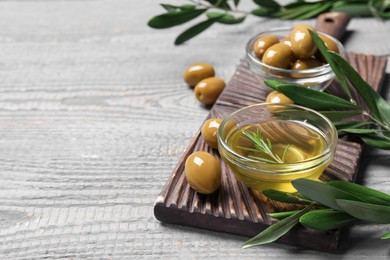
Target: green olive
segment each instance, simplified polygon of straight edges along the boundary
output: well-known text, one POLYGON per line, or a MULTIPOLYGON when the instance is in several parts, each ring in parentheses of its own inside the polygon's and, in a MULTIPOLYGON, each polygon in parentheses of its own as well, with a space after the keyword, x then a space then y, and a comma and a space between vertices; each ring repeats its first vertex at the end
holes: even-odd
POLYGON ((194 93, 196 97, 202 104, 206 105, 210 105, 214 104, 220 94, 224 88, 225 87, 225 83, 222 79, 215 77, 211 77, 202 80, 195 86, 194 93))
POLYGON ((217 136, 218 128, 222 121, 222 119, 218 118, 211 118, 207 120, 206 120, 201 129, 201 134, 203 139, 209 147, 216 148, 218 147, 217 136))
POLYGON ((202 80, 209 77, 214 77, 215 73, 213 66, 209 64, 205 63, 196 63, 198 64, 193 64, 186 69, 183 76, 184 81, 190 86, 192 87, 202 80))
POLYGON ((316 59, 312 58, 307 58, 309 59, 300 59, 296 60, 292 67, 293 70, 304 70, 313 68, 324 65, 322 63, 322 62, 316 59))
POLYGON ((289 98, 282 93, 277 91, 273 91, 269 93, 266 98, 266 103, 275 104, 293 104, 294 102, 289 98))
POLYGON ((292 53, 291 48, 287 45, 283 43, 277 43, 268 48, 265 52, 262 59, 262 62, 270 66, 286 69, 290 66, 292 59, 292 53))
POLYGON ((328 50, 335 51, 333 52, 339 53, 339 49, 336 43, 337 42, 335 42, 330 38, 322 34, 319 34, 319 37, 324 41, 325 45, 326 46, 328 50))
POLYGON ((202 151, 198 151, 193 153, 186 159, 185 166, 185 176, 189 184, 193 189, 199 193, 206 194, 210 194, 214 192, 219 188, 221 181, 221 169, 218 161, 212 154, 202 151))
POLYGON ((258 38, 255 42, 253 48, 257 58, 261 59, 262 58, 264 53, 268 48, 277 43, 279 43, 279 39, 274 35, 265 35, 263 36, 258 38))
POLYGON ((317 47, 308 30, 315 31, 314 28, 309 25, 303 24, 301 24, 294 27, 289 36, 289 37, 291 41, 291 48, 293 52, 295 57, 300 58, 308 58, 312 56, 316 53, 317 49, 317 47))
POLYGON ((281 40, 280 41, 280 42, 285 44, 289 46, 290 48, 291 46, 291 39, 290 41, 289 37, 286 37, 281 40))

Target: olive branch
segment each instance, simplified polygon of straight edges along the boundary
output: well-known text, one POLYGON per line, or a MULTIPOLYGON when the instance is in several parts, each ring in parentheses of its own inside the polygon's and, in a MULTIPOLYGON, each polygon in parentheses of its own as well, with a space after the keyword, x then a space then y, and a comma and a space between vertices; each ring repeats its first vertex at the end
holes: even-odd
POLYGON ((186 0, 186 3, 182 5, 160 4, 165 10, 165 13, 152 17, 148 22, 148 26, 157 29, 164 29, 169 28, 189 22, 205 14, 205 19, 188 28, 175 39, 175 44, 179 45, 198 35, 216 23, 226 25, 231 25, 243 23, 245 18, 251 15, 261 17, 275 18, 289 20, 300 20, 312 18, 324 12, 342 12, 350 14, 352 16, 370 16, 385 19, 390 19, 390 0, 355 0, 351 1, 339 0, 326 0, 308 1, 296 0, 290 4, 280 5, 276 0, 253 0, 257 7, 251 10, 239 10, 240 0, 186 0))

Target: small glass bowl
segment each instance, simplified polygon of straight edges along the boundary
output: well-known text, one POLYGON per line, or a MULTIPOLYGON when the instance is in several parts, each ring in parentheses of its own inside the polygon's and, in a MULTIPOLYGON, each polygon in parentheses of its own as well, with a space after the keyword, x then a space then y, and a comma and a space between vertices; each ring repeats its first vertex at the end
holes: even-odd
MULTIPOLYGON (((229 166, 236 177, 246 185, 254 190, 261 191, 265 189, 274 189, 287 192, 296 192, 290 181, 299 178, 305 178, 317 180, 324 170, 332 161, 335 155, 336 146, 338 138, 336 129, 330 120, 321 114, 313 110, 303 107, 295 105, 261 103, 242 108, 233 113, 224 119, 218 129, 218 149, 222 158, 229 166), (311 157, 286 163, 266 162, 242 154, 237 151, 238 147, 233 149, 229 138, 234 138, 234 133, 245 127, 265 123, 271 123, 268 132, 276 136, 290 135, 290 140, 298 140, 302 146, 309 145, 314 148, 313 140, 305 141, 301 134, 303 125, 308 128, 321 135, 324 138, 321 138, 323 147, 311 157), (291 127, 282 127, 289 123, 291 127), (293 123, 299 127, 295 129, 293 123)), ((293 156, 295 156, 294 152, 299 150, 291 150, 293 156)), ((288 149, 298 149, 293 146, 288 149)), ((277 144, 273 143, 274 150, 277 144)), ((300 152, 295 155, 299 156, 300 152)))
MULTIPOLYGON (((253 46, 257 39, 262 36, 271 34, 276 36, 280 39, 286 38, 293 28, 278 28, 263 32, 256 35, 249 40, 246 46, 246 59, 250 69, 260 81, 271 79, 278 80, 285 83, 302 85, 317 90, 322 91, 326 89, 333 80, 335 76, 329 64, 327 64, 314 68, 303 70, 295 70, 278 68, 265 64, 257 58, 253 50, 253 46)), ((335 42, 338 47, 340 55, 344 56, 345 51, 343 45, 338 40, 331 36, 324 33, 318 33, 326 36, 335 42)))

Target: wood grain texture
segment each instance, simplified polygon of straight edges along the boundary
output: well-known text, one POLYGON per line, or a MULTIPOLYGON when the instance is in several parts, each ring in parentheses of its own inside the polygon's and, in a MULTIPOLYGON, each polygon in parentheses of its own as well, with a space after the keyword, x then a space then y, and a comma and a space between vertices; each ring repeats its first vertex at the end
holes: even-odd
MULTIPOLYGON (((192 92, 181 80, 183 71, 189 64, 200 61, 213 63, 220 77, 229 81, 244 54, 243 47, 248 38, 263 29, 290 25, 291 21, 267 20, 251 17, 239 26, 216 25, 184 46, 174 47, 173 40, 187 25, 165 30, 152 30, 145 25, 149 17, 163 12, 158 0, 146 1, 112 0, 58 1, 0 1, 0 259, 56 259, 60 258, 83 259, 180 259, 184 258, 267 259, 389 259, 389 242, 377 239, 386 230, 390 230, 390 225, 357 225, 352 227, 338 254, 320 253, 279 244, 242 250, 243 237, 192 228, 162 224, 153 216, 153 203, 202 123, 210 111, 197 103, 192 92)), ((354 19, 350 23, 346 49, 351 52, 381 55, 390 54, 389 34, 390 22, 373 19, 354 19)), ((366 185, 390 193, 389 152, 369 149, 363 155, 362 180, 366 185)), ((390 101, 389 81, 385 79, 383 95, 390 101)), ((251 6, 252 1, 242 1, 243 8, 251 6)))

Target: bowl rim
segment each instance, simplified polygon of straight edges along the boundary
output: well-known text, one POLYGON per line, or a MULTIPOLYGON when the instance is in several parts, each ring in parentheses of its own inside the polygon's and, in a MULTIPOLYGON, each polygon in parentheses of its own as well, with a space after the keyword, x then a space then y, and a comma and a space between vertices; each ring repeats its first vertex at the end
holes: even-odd
MULTIPOLYGON (((308 69, 302 70, 285 69, 272 66, 268 65, 264 63, 254 54, 253 49, 253 45, 257 39, 261 36, 277 32, 290 31, 295 27, 278 27, 269 30, 258 33, 250 38, 246 45, 246 55, 247 59, 256 65, 262 67, 278 72, 285 73, 306 74, 321 73, 325 73, 332 72, 332 69, 329 63, 316 67, 308 69)), ((328 37, 336 43, 339 49, 339 54, 343 56, 345 55, 345 49, 342 43, 337 39, 325 33, 321 32, 316 32, 328 37)))
MULTIPOLYGON (((244 168, 248 168, 249 166, 242 163, 241 161, 245 161, 262 165, 276 165, 291 166, 291 167, 308 163, 322 158, 327 156, 333 152, 335 152, 338 139, 337 130, 331 120, 322 114, 312 109, 298 105, 294 104, 286 104, 259 103, 247 106, 246 106, 233 112, 225 118, 223 120, 218 129, 217 140, 219 145, 229 153, 229 158, 231 154, 235 157, 240 159, 240 161, 235 160, 234 164, 242 164, 244 168), (241 155, 232 149, 222 137, 222 132, 227 124, 232 118, 238 114, 257 107, 266 107, 268 106, 283 106, 296 109, 302 110, 314 114, 320 118, 327 123, 330 127, 332 135, 331 138, 327 138, 328 146, 319 154, 309 159, 302 161, 290 163, 285 163, 281 164, 276 162, 272 163, 262 161, 249 158, 245 156, 241 155)), ((308 167, 302 168, 305 169, 318 166, 316 165, 308 167)), ((257 167, 253 168, 253 165, 250 167, 258 171, 257 167)), ((290 174, 293 172, 291 171, 284 173, 286 174, 290 174)), ((298 170, 302 172, 302 169, 298 170)), ((283 174, 281 171, 279 174, 283 174)))

